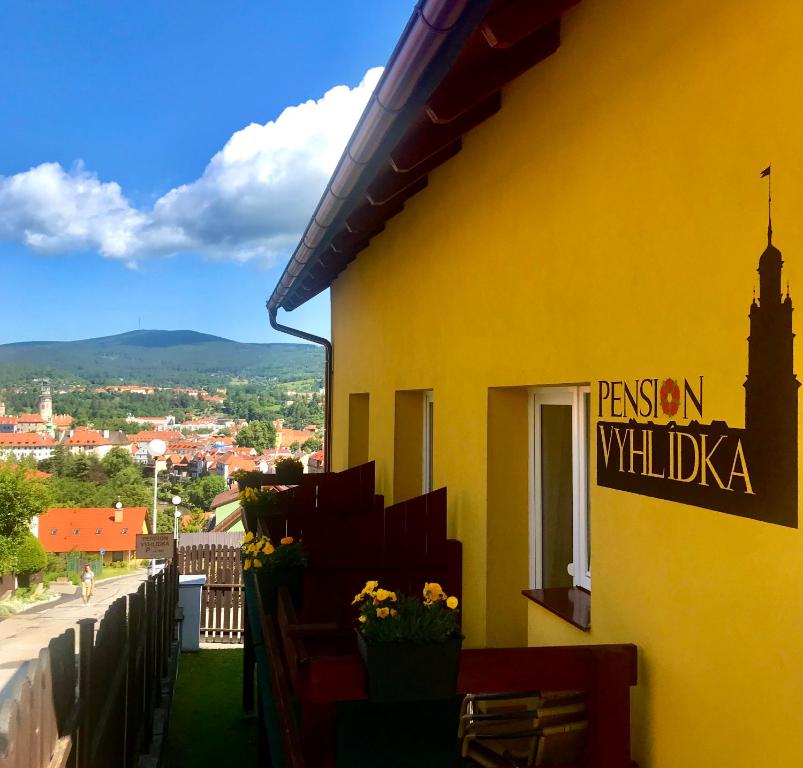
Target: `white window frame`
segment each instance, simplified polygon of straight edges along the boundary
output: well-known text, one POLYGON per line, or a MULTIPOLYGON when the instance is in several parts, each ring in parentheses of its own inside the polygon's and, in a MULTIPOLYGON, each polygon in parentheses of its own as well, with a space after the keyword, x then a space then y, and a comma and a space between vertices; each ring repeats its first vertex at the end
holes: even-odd
POLYGON ((572 445, 573 533, 573 559, 571 566, 573 585, 591 591, 588 543, 589 509, 587 497, 587 487, 591 484, 584 474, 587 466, 586 421, 590 419, 590 413, 585 412, 584 394, 590 393, 590 385, 574 385, 570 386, 538 387, 530 389, 529 422, 529 484, 530 588, 543 589, 542 525, 541 461, 540 448, 540 405, 570 405, 572 409, 572 445))
POLYGON ((434 420, 434 399, 432 390, 424 390, 423 395, 422 470, 422 493, 427 494, 433 490, 434 447, 433 442, 434 420), (430 421, 430 412, 432 412, 432 418, 430 421))

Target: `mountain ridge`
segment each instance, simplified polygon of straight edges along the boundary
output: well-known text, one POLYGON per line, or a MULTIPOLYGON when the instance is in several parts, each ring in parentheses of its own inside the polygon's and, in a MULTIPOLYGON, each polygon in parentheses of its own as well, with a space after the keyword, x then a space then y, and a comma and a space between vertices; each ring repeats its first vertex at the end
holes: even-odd
POLYGON ((303 343, 247 343, 190 330, 175 330, 141 329, 108 336, 70 341, 39 341, 17 342, 0 345, 0 383, 10 384, 19 381, 29 381, 34 376, 81 380, 96 383, 126 380, 138 383, 169 384, 197 383, 209 379, 244 378, 273 378, 289 380, 322 376, 323 352, 319 346, 303 343))

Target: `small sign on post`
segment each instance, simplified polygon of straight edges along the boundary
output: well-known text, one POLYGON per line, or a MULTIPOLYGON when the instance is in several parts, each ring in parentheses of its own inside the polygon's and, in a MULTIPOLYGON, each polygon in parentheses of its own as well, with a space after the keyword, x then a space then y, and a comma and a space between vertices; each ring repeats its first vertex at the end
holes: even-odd
POLYGON ((136 556, 140 559, 159 559, 172 558, 174 553, 174 539, 172 534, 136 534, 136 556))

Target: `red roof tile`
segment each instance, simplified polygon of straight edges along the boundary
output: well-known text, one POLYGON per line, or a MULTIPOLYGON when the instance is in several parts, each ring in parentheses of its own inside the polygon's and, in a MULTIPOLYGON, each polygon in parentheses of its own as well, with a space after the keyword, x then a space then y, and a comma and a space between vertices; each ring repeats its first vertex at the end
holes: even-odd
POLYGON ((62 441, 64 445, 77 446, 91 446, 110 445, 111 441, 100 432, 79 427, 75 429, 71 435, 66 435, 62 441))
POLYGON ((51 508, 39 516, 39 538, 46 551, 55 553, 75 551, 86 552, 97 552, 101 549, 108 551, 127 551, 136 549, 136 534, 142 533, 148 509, 142 507, 122 508, 123 520, 120 524, 114 522, 115 508, 51 508))
POLYGON ((54 447, 58 444, 48 435, 40 433, 27 432, 21 433, 0 433, 0 447, 8 448, 11 447, 54 447))
POLYGON ((154 439, 159 439, 168 442, 174 440, 181 440, 185 438, 179 431, 146 431, 148 430, 129 435, 129 439, 132 443, 136 442, 138 443, 149 442, 154 439))
POLYGON ((43 424, 45 423, 39 414, 20 414, 17 418, 17 423, 32 423, 43 424))

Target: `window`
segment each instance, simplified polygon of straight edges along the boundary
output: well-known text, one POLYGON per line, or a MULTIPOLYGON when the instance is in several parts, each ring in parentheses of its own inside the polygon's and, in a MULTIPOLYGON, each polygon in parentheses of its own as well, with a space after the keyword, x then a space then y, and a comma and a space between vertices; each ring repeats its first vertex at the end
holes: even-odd
POLYGON ((102 533, 102 529, 100 528, 96 528, 95 530, 95 534, 98 535, 102 533))
POLYGON ((432 490, 433 483, 433 390, 397 390, 395 394, 393 502, 396 503, 419 496, 432 490))
POLYGON ((77 536, 78 534, 79 536, 80 529, 76 528, 77 529, 73 529, 73 534, 77 536))
POLYGON ((530 464, 531 468, 530 497, 531 585, 536 589, 581 587, 590 591, 591 581, 590 532, 588 495, 589 489, 589 438, 590 388, 585 386, 537 388, 531 394, 530 464))
POLYGON ((56 528, 52 528, 50 532, 52 536, 57 534, 57 530, 56 528))
POLYGON ((369 461, 369 408, 370 398, 368 393, 350 393, 349 398, 349 422, 348 445, 348 457, 349 467, 359 466, 369 461))
POLYGON ((434 404, 432 390, 424 391, 423 428, 423 444, 422 457, 423 461, 422 474, 422 493, 430 493, 433 489, 433 437, 434 415, 434 404))
POLYGON ((125 527, 123 528, 122 529, 122 534, 126 534, 128 533, 128 529, 129 528, 125 527))

